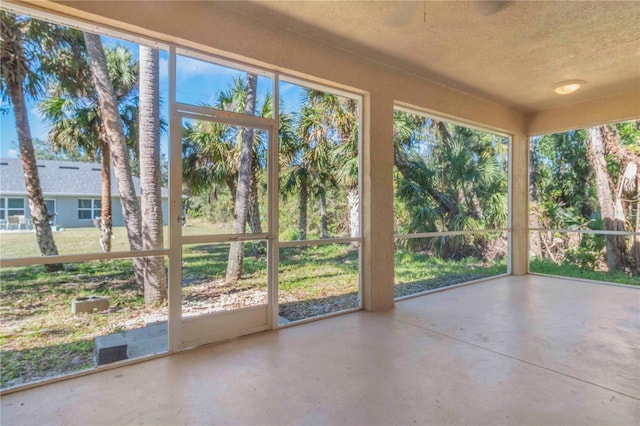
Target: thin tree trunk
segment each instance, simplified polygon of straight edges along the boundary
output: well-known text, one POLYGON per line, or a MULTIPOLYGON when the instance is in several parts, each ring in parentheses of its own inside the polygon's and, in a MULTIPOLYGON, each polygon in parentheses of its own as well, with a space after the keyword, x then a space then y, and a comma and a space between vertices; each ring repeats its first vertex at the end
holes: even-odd
POLYGON ((101 224, 100 251, 104 253, 111 252, 112 226, 111 173, 111 164, 109 143, 105 141, 100 142, 102 156, 101 157, 101 224))
MULTIPOLYGON (((607 130, 604 126, 587 129, 588 142, 587 146, 590 160, 593 166, 595 174, 597 196, 599 201, 601 214, 605 230, 616 231, 620 231, 624 230, 624 222, 619 220, 616 216, 616 209, 611 190, 605 157, 603 137, 606 137, 607 130)), ((609 272, 614 272, 622 262, 624 246, 620 245, 620 237, 615 235, 606 235, 607 261, 609 272)))
POLYGON ((225 180, 226 183, 230 193, 232 197, 232 203, 235 207, 235 203, 237 192, 237 186, 233 178, 231 177, 226 177, 225 180))
MULTIPOLYGON (((244 129, 242 136, 240 158, 240 162, 238 170, 238 181, 234 209, 234 215, 233 234, 243 234, 245 231, 249 207, 249 199, 254 150, 253 149, 253 139, 254 133, 253 129, 244 129)), ((230 284, 235 284, 241 276, 244 253, 244 246, 243 242, 231 242, 230 247, 226 275, 226 282, 230 284)), ((256 100, 257 76, 253 74, 247 74, 245 106, 244 113, 252 116, 255 112, 256 100)))
MULTIPOLYGON (((637 272, 640 272, 640 235, 634 235, 633 242, 631 250, 631 254, 634 259, 637 272)), ((635 232, 640 234, 640 172, 637 176, 636 186, 637 190, 636 215, 635 232)))
MULTIPOLYGON (((163 238, 163 218, 161 192, 160 138, 159 99, 159 59, 158 50, 147 47, 141 45, 139 49, 140 55, 139 128, 139 146, 141 201, 141 225, 143 241, 143 249, 147 250, 160 249, 164 247, 163 238)), ((144 273, 144 289, 145 305, 149 307, 167 300, 167 288, 164 257, 147 257, 144 273)))
MULTIPOLYGON (((258 233, 262 233, 259 204, 258 191, 258 177, 256 176, 257 168, 255 163, 252 171, 252 175, 250 189, 250 198, 248 216, 251 232, 255 234, 258 233)), ((252 243, 253 256, 256 257, 266 248, 264 242, 256 242, 252 243)), ((254 164, 257 160, 254 155, 254 164)))
POLYGON ((326 203, 326 195, 324 191, 321 191, 320 196, 320 203, 321 225, 321 238, 325 239, 330 237, 327 227, 326 203))
MULTIPOLYGON (((258 178, 255 172, 255 167, 251 179, 250 187, 250 191, 249 198, 250 198, 248 215, 250 227, 252 233, 262 233, 262 229, 261 225, 259 205, 258 190, 258 178)), ((254 163, 256 160, 254 157, 254 163)))
POLYGON ((298 240, 306 240, 307 236, 307 228, 308 206, 308 185, 307 176, 305 172, 300 176, 299 201, 299 214, 298 225, 299 231, 298 240))
MULTIPOLYGON (((17 71, 16 81, 9 81, 8 86, 13 106, 18 137, 20 153, 28 199, 29 206, 35 231, 38 246, 42 255, 47 256, 58 255, 58 251, 54 240, 40 183, 38 170, 36 161, 22 86, 23 82, 22 75, 17 71)), ((63 269, 63 264, 48 264, 44 266, 48 272, 55 272, 63 269)))
MULTIPOLYGON (((123 213, 130 249, 134 251, 142 250, 142 241, 140 233, 140 218, 138 201, 133 183, 128 149, 111 80, 109 76, 100 36, 85 32, 84 37, 91 68, 92 76, 98 99, 104 128, 109 140, 111 148, 112 160, 121 199, 123 213)), ((134 272, 136 281, 140 289, 144 290, 144 258, 133 258, 134 272)))
MULTIPOLYGON (((540 223, 535 182, 535 174, 537 163, 536 153, 530 148, 531 168, 529 176, 529 228, 541 228, 540 223)), ((539 231, 529 232, 529 248, 534 257, 542 258, 542 248, 541 235, 539 231)))
POLYGON ((355 238, 360 236, 360 214, 359 216, 360 205, 359 192, 357 187, 348 188, 347 197, 348 204, 349 210, 349 221, 350 237, 355 238))

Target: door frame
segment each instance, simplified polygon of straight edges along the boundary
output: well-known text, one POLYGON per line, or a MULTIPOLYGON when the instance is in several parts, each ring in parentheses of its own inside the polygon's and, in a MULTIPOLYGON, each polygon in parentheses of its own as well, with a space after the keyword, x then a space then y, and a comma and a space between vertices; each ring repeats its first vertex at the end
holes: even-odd
MULTIPOLYGON (((169 208, 169 221, 173 226, 169 227, 170 254, 169 259, 169 351, 176 351, 204 344, 228 339, 278 327, 278 297, 277 280, 279 251, 277 237, 278 233, 277 216, 279 199, 278 194, 278 144, 277 119, 254 116, 176 102, 176 86, 172 84, 169 92, 170 110, 170 159, 169 186, 170 197, 169 208), (181 223, 183 219, 182 202, 182 122, 183 118, 216 122, 266 131, 268 135, 267 166, 267 194, 268 214, 267 232, 256 234, 183 236, 181 223), (182 250, 184 244, 247 241, 265 240, 267 244, 267 304, 186 318, 182 317, 182 250)), ((176 51, 172 46, 169 56, 169 72, 171 81, 175 81, 176 69, 176 51)), ((277 76, 273 77, 274 98, 277 98, 277 76)), ((277 105, 273 106, 273 118, 278 116, 277 105)))

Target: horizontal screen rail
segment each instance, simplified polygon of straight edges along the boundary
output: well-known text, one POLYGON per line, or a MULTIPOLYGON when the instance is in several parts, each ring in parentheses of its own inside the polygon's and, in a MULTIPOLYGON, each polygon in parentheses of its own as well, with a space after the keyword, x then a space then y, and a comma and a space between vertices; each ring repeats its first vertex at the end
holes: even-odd
POLYGON ((265 233, 258 233, 254 234, 231 234, 209 235, 204 235, 182 236, 182 244, 190 244, 213 243, 228 243, 242 241, 257 241, 269 239, 269 234, 265 233))
POLYGON ((499 233, 504 232, 511 232, 511 228, 499 228, 497 229, 469 230, 457 231, 429 232, 422 233, 400 234, 395 234, 393 239, 406 239, 427 238, 443 236, 473 235, 476 234, 499 233))
POLYGON ((547 232, 570 233, 590 234, 603 235, 609 235, 632 236, 636 236, 640 235, 640 232, 622 231, 598 230, 589 230, 579 229, 575 230, 567 229, 555 229, 533 228, 529 228, 529 232, 547 232))
POLYGON ((170 249, 158 249, 156 250, 147 250, 120 252, 81 254, 75 254, 51 256, 31 257, 27 257, 11 259, 0 259, 0 268, 9 267, 29 266, 49 264, 70 263, 74 263, 98 260, 129 259, 143 257, 148 257, 169 256, 170 249))
POLYGON ((277 244, 280 248, 293 247, 316 245, 340 244, 355 243, 361 244, 363 238, 330 238, 328 239, 304 240, 285 241, 281 241, 277 244))
POLYGON ((176 102, 176 108, 178 113, 182 116, 189 119, 219 122, 234 126, 243 126, 267 131, 271 131, 275 125, 275 120, 271 118, 266 118, 210 108, 185 104, 176 102))

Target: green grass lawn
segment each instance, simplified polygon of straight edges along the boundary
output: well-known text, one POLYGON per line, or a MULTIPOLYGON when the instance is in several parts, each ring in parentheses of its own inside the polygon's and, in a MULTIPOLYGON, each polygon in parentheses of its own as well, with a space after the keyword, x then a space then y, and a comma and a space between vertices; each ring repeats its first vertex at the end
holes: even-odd
MULTIPOLYGON (((66 228, 62 231, 52 233, 60 255, 98 253, 100 249, 99 241, 100 235, 100 229, 93 227, 84 228, 66 228)), ((0 237, 0 258, 8 258, 35 257, 40 256, 34 232, 1 232, 0 237)), ((229 227, 224 224, 211 224, 199 219, 190 219, 187 226, 181 228, 183 235, 194 235, 221 234, 229 227)), ((112 252, 129 251, 129 245, 125 227, 113 227, 112 252)), ((164 226, 164 244, 168 247, 168 227, 164 226)))
POLYGON ((443 259, 423 253, 416 253, 406 250, 398 250, 395 254, 394 270, 395 280, 395 297, 400 297, 449 286, 483 278, 499 275, 507 272, 507 263, 506 258, 489 262, 485 262, 472 256, 458 260, 450 259, 443 259))
POLYGON ((596 271, 570 264, 565 263, 560 265, 548 259, 533 258, 530 262, 529 267, 531 272, 565 277, 599 281, 620 284, 640 286, 640 275, 634 275, 620 271, 611 274, 605 271, 596 271))

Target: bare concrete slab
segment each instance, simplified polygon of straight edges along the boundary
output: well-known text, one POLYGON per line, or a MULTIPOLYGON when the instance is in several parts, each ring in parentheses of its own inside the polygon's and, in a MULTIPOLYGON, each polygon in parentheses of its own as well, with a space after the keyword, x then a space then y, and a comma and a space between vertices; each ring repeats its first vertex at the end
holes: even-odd
POLYGON ((95 339, 95 365, 102 365, 119 361, 151 355, 166 352, 168 349, 168 326, 167 321, 161 321, 144 327, 104 336, 100 336, 95 339))
POLYGON ((383 312, 358 312, 275 331, 265 332, 156 359, 1 396, 2 425, 64 424, 69 425, 118 424, 333 425, 471 424, 548 425, 637 425, 640 418, 640 349, 639 334, 640 289, 611 286, 530 276, 502 278, 399 302, 394 310, 383 312))
POLYGON ((130 330, 124 333, 128 345, 127 352, 128 359, 162 353, 168 351, 168 326, 167 321, 157 322, 138 329, 130 330))

